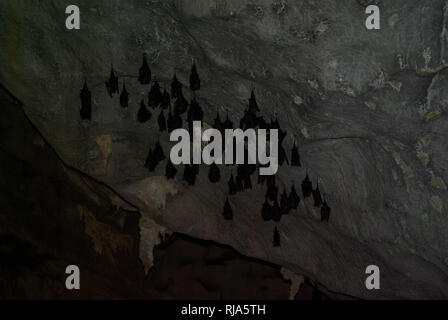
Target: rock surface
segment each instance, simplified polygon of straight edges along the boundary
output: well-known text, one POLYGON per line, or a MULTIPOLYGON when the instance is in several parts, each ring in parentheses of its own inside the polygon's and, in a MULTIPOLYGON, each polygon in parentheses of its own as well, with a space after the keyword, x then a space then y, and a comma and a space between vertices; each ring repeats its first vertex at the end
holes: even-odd
MULTIPOLYGON (((201 0, 145 1, 78 1, 81 11, 81 30, 65 30, 65 1, 34 2, 20 0, 0 2, 0 82, 23 102, 28 116, 65 163, 104 183, 148 216, 170 230, 231 245, 243 254, 272 262, 313 279, 330 291, 363 298, 448 298, 447 175, 447 129, 446 109, 448 73, 446 59, 446 2, 441 0, 413 0, 377 1, 381 9, 381 30, 369 31, 364 27, 366 5, 372 1, 201 0), (235 124, 243 115, 250 92, 254 87, 261 111, 268 118, 276 111, 281 124, 289 133, 284 145, 291 147, 295 138, 299 143, 304 167, 300 169, 283 166, 277 176, 280 187, 300 184, 308 167, 314 185, 316 180, 333 211, 329 223, 322 223, 310 200, 302 200, 298 210, 283 218, 278 225, 282 242, 279 248, 272 248, 273 223, 263 223, 260 212, 265 190, 259 187, 231 198, 235 219, 225 222, 221 215, 230 168, 222 168, 223 182, 212 186, 207 180, 207 168, 202 167, 197 186, 189 187, 178 179, 168 182, 162 178, 165 162, 152 175, 143 166, 149 148, 158 140, 156 111, 148 124, 137 124, 136 116, 140 101, 147 96, 150 86, 142 86, 136 81, 143 53, 147 56, 154 78, 167 88, 175 71, 188 97, 188 77, 192 62, 196 62, 203 86, 196 96, 205 113, 205 121, 211 123, 218 109, 224 116, 226 108, 235 124), (121 84, 125 81, 130 94, 129 109, 120 109, 118 97, 110 98, 105 87, 112 63, 121 84), (92 121, 81 121, 79 95, 85 79, 94 97, 92 121), (367 291, 364 285, 366 265, 377 264, 381 270, 381 290, 367 291)), ((167 135, 159 135, 166 154, 170 146, 167 135)))
POLYGON ((15 299, 247 299, 286 299, 294 288, 294 299, 314 299, 320 295, 309 282, 298 283, 294 274, 280 272, 279 266, 243 256, 227 246, 178 234, 160 236, 162 229, 147 218, 143 219, 135 209, 120 202, 113 193, 88 177, 63 165, 25 116, 21 107, 0 87, 0 103, 3 116, 0 120, 0 168, 6 168, 0 183, 0 262, 0 298, 8 300, 15 299), (80 290, 69 290, 65 289, 66 265, 76 264, 81 270, 80 290), (148 263, 153 267, 149 270, 143 269, 148 263), (301 289, 296 294, 297 284, 301 289), (158 238, 147 236, 152 233, 158 238))

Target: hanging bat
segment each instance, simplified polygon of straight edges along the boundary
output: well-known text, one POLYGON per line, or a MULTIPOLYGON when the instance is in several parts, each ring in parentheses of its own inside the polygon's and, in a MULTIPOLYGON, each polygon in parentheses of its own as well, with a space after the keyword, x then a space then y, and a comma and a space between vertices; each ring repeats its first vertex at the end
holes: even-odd
POLYGON ((260 111, 260 110, 257 103, 255 95, 253 88, 251 92, 251 97, 249 98, 249 102, 248 109, 250 113, 255 114, 260 111))
POLYGON ((149 84, 151 81, 151 71, 148 65, 146 58, 146 56, 144 56, 142 65, 139 70, 139 75, 138 80, 142 85, 149 84))
POLYGON ((281 143, 279 143, 278 148, 278 163, 280 166, 283 165, 284 162, 289 163, 288 160, 285 149, 283 147, 281 143))
POLYGON ((190 88, 192 91, 196 91, 200 89, 200 80, 199 76, 197 72, 196 66, 197 65, 193 64, 190 75, 190 88))
POLYGON ((161 92, 159 83, 156 81, 155 81, 150 90, 148 94, 148 107, 155 108, 159 106, 162 102, 162 94, 161 92))
POLYGON ((302 182, 302 193, 304 198, 306 198, 310 196, 312 192, 312 183, 309 178, 308 173, 308 171, 307 171, 305 179, 302 182))
POLYGON ((171 104, 170 100, 170 96, 166 89, 165 88, 162 95, 161 106, 164 109, 170 108, 171 104))
POLYGON ((177 170, 173 164, 170 159, 168 159, 165 171, 165 175, 168 180, 172 179, 176 176, 177 172, 177 170))
POLYGON ((202 109, 199 104, 196 100, 197 99, 193 98, 190 103, 190 105, 187 112, 187 120, 190 134, 192 134, 193 126, 193 121, 201 121, 202 123, 203 117, 203 113, 202 109))
POLYGON ((278 231, 277 226, 276 225, 274 229, 273 240, 273 247, 280 247, 280 235, 278 231))
POLYGON ((295 189, 295 188, 294 184, 292 184, 290 193, 288 197, 288 205, 290 209, 295 210, 296 210, 300 202, 300 199, 295 189))
POLYGON ((220 115, 218 110, 217 113, 217 114, 214 120, 214 122, 212 126, 215 129, 221 132, 222 134, 223 130, 223 125, 220 119, 220 115))
POLYGON ((281 213, 279 203, 278 204, 278 199, 276 198, 273 203, 272 210, 273 220, 277 222, 279 222, 281 219, 281 213))
POLYGON ((231 195, 235 195, 237 192, 237 187, 234 180, 232 172, 231 174, 228 183, 228 187, 229 193, 227 194, 231 195))
POLYGON ((188 107, 188 103, 187 101, 182 94, 179 94, 175 102, 173 113, 174 111, 174 114, 179 115, 183 114, 187 111, 188 107))
POLYGON ((234 123, 230 120, 229 115, 227 110, 227 114, 226 119, 222 124, 224 130, 227 129, 234 129, 233 124, 234 123))
POLYGON ((123 81, 123 87, 122 91, 120 95, 120 106, 124 108, 128 108, 129 94, 126 89, 125 83, 123 81))
POLYGON ((268 184, 267 189, 266 196, 268 199, 272 201, 277 201, 278 189, 274 181, 274 184, 268 184))
POLYGON ((168 132, 170 133, 174 130, 182 127, 182 120, 180 116, 176 114, 173 113, 170 108, 170 110, 169 115, 167 120, 167 124, 168 132))
POLYGON ((167 123, 165 118, 163 109, 162 109, 158 117, 158 121, 159 131, 162 132, 166 131, 167 129, 167 123))
POLYGON ((213 183, 215 183, 219 181, 220 179, 220 170, 216 164, 214 163, 213 162, 210 166, 208 176, 209 181, 213 183))
POLYGON ((194 185, 196 180, 196 175, 195 173, 192 165, 187 164, 184 166, 183 179, 190 185, 194 185))
POLYGON ((230 204, 228 197, 227 196, 225 202, 224 206, 223 213, 222 213, 226 221, 227 220, 232 220, 233 216, 233 211, 230 204))
POLYGON ((154 153, 151 147, 150 147, 145 163, 145 167, 151 172, 153 172, 157 166, 159 162, 154 155, 154 153))
POLYGON ((296 144, 295 140, 294 143, 293 147, 291 151, 291 166, 296 166, 301 167, 300 157, 298 149, 296 145, 296 144))
POLYGON ((119 91, 118 81, 118 77, 116 77, 113 67, 112 66, 109 79, 105 84, 110 97, 112 97, 114 93, 118 93, 119 91))
POLYGON ((328 205, 325 199, 321 208, 321 219, 322 223, 324 221, 328 222, 330 217, 331 209, 328 205))
POLYGON ((291 209, 288 202, 288 196, 286 192, 286 190, 285 188, 281 196, 280 203, 280 214, 283 215, 288 215, 291 209))
POLYGON ((91 120, 91 116, 92 102, 91 93, 88 88, 87 83, 88 82, 85 82, 80 94, 81 101, 81 105, 80 114, 82 120, 91 120))
POLYGON ((146 107, 143 100, 141 100, 140 107, 137 116, 137 121, 141 123, 144 123, 151 119, 151 114, 149 110, 146 107))
POLYGON ((316 189, 312 192, 314 203, 314 207, 320 207, 322 204, 322 199, 321 194, 320 192, 318 182, 317 185, 316 189))
POLYGON ((268 221, 272 219, 273 219, 273 209, 271 205, 270 205, 267 197, 265 197, 265 201, 262 207, 261 213, 263 221, 268 221))
POLYGON ((174 74, 173 79, 171 85, 171 98, 176 99, 181 96, 183 95, 182 92, 182 86, 180 82, 178 80, 176 74, 174 74))
POLYGON ((162 161, 166 159, 166 157, 163 150, 162 146, 161 146, 159 141, 158 140, 154 148, 153 153, 153 157, 155 157, 158 162, 162 161))

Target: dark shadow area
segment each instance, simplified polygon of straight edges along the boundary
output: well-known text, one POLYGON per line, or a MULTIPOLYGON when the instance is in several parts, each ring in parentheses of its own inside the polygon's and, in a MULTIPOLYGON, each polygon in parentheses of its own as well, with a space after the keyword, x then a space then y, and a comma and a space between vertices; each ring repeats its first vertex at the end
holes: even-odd
MULTIPOLYGON (((129 206, 118 207, 111 200, 110 190, 73 170, 66 167, 27 119, 19 102, 9 95, 4 89, 0 87, 0 105, 3 111, 0 121, 0 166, 2 173, 0 186, 0 299, 288 299, 290 283, 283 279, 278 266, 242 256, 230 247, 174 233, 154 249, 154 265, 147 276, 139 257, 139 212, 129 206), (81 273, 81 289, 70 291, 65 288, 65 267, 72 264, 79 266, 81 273)), ((319 298, 311 284, 305 283, 295 298, 305 299, 319 298)))

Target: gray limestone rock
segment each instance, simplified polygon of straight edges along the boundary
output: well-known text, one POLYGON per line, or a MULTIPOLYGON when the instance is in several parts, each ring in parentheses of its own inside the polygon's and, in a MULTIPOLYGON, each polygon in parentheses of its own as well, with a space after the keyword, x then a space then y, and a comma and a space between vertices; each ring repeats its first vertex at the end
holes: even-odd
POLYGON ((381 30, 368 31, 364 26, 366 5, 372 1, 213 0, 129 1, 77 0, 81 13, 81 30, 66 30, 65 23, 67 1, 6 1, 0 2, 0 83, 23 102, 28 116, 64 161, 110 187, 145 214, 171 230, 231 245, 241 253, 276 263, 315 280, 330 292, 363 298, 448 298, 448 228, 446 180, 448 176, 447 120, 448 78, 446 57, 447 25, 445 0, 410 0, 378 1, 381 11, 381 30), (295 139, 299 143, 303 168, 282 166, 276 178, 281 191, 293 181, 298 189, 307 167, 314 186, 318 178, 320 190, 332 209, 329 223, 320 223, 320 214, 310 199, 302 200, 297 210, 284 217, 278 225, 281 241, 279 249, 272 247, 273 222, 263 222, 260 211, 264 200, 264 187, 255 185, 254 189, 231 197, 234 219, 226 222, 221 215, 231 168, 222 166, 221 183, 211 185, 207 178, 208 167, 201 167, 196 186, 187 186, 180 178, 183 169, 179 168, 177 179, 168 181, 163 177, 166 160, 151 174, 144 166, 147 150, 159 140, 168 155, 170 144, 168 134, 158 134, 157 110, 146 124, 137 123, 136 118, 141 99, 146 99, 150 85, 141 86, 136 78, 145 53, 154 79, 168 89, 174 72, 180 80, 187 100, 192 97, 188 84, 191 65, 196 62, 202 85, 196 96, 204 111, 204 121, 211 125, 218 109, 223 118, 227 109, 233 123, 239 123, 253 87, 262 114, 268 119, 276 112, 282 127, 289 132, 284 144, 289 151, 295 139), (129 108, 121 108, 118 96, 110 97, 104 84, 109 76, 112 64, 118 77, 120 90, 124 81, 129 95, 129 108), (86 80, 93 97, 91 121, 81 121, 79 94, 86 80), (381 290, 368 291, 365 287, 365 267, 377 264, 381 271, 381 290))

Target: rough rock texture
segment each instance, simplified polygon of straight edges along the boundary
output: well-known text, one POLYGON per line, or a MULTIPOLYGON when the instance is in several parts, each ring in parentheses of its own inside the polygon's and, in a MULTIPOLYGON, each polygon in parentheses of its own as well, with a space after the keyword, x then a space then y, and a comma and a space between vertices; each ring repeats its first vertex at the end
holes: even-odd
MULTIPOLYGON (((81 31, 67 31, 64 26, 66 1, 18 1, 0 2, 0 82, 24 102, 27 115, 66 163, 106 184, 146 215, 171 230, 231 245, 243 254, 273 262, 316 280, 330 291, 365 298, 448 298, 447 189, 447 149, 446 116, 448 73, 446 60, 446 9, 444 0, 412 0, 378 1, 381 9, 381 31, 366 31, 364 6, 374 1, 199 0, 147 1, 77 1, 81 9, 81 31), (136 78, 143 53, 147 54, 154 77, 168 88, 173 72, 186 86, 192 61, 196 62, 203 83, 197 98, 204 109, 206 121, 210 123, 219 109, 223 115, 227 108, 233 121, 238 122, 244 111, 251 88, 255 89, 262 113, 268 117, 276 112, 289 135, 285 144, 291 147, 294 138, 299 141, 303 161, 314 183, 319 176, 320 187, 333 210, 329 223, 322 223, 310 200, 302 201, 298 211, 283 218, 279 226, 282 247, 272 248, 273 223, 263 223, 259 214, 265 190, 260 188, 232 197, 234 221, 223 221, 221 212, 226 194, 226 184, 210 185, 203 167, 196 187, 189 187, 180 181, 166 182, 162 177, 164 163, 151 175, 143 166, 149 145, 157 141, 156 112, 149 123, 139 124, 135 120, 140 100, 147 95, 150 87, 139 85, 136 78), (121 110, 117 98, 109 98, 105 86, 112 65, 130 93, 130 108, 121 110), (79 117, 79 94, 86 78, 94 99, 92 121, 81 121, 79 117), (365 267, 375 263, 381 268, 381 290, 367 291, 364 286, 365 267)), ((277 177, 288 188, 292 180, 298 185, 305 175, 304 171, 284 166, 277 177)), ((170 147, 165 134, 159 138, 167 153, 170 147)), ((225 168, 222 173, 226 182, 231 169, 225 168)))
MULTIPOLYGON (((2 114, 0 121, 0 168, 4 169, 0 183, 0 272, 0 299, 228 299, 286 299, 290 290, 297 288, 294 274, 286 276, 294 285, 290 288, 290 283, 284 280, 279 266, 243 256, 230 247, 177 234, 159 238, 161 228, 147 218, 143 219, 135 209, 119 202, 114 194, 88 177, 63 165, 52 150, 26 118, 20 106, 0 87, 0 103, 2 114), (71 264, 79 265, 81 276, 81 290, 70 290, 65 289, 65 267, 71 264), (149 262, 153 266, 145 275, 143 263, 147 266, 149 262), (140 234, 146 238, 140 240, 140 234)), ((294 295, 295 299, 314 299, 319 297, 319 293, 310 283, 306 282, 300 286, 300 291, 294 295)))

